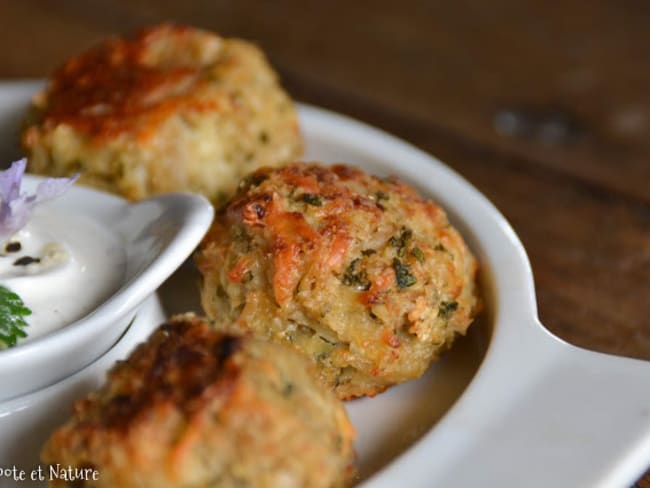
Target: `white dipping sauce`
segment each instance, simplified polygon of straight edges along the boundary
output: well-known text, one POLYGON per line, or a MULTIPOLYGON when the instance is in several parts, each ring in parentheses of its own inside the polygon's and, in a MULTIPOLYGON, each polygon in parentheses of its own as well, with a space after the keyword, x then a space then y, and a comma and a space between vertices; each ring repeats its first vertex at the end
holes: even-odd
POLYGON ((24 318, 29 325, 24 331, 29 335, 17 343, 20 344, 51 332, 80 319, 92 311, 115 292, 122 281, 125 272, 126 260, 124 247, 114 235, 90 219, 79 215, 61 214, 46 206, 35 210, 27 226, 10 239, 0 245, 0 284, 19 295, 32 314, 24 318), (6 242, 20 242, 22 248, 16 252, 6 252, 6 242), (16 260, 28 257, 41 260, 27 265, 15 265, 16 260))

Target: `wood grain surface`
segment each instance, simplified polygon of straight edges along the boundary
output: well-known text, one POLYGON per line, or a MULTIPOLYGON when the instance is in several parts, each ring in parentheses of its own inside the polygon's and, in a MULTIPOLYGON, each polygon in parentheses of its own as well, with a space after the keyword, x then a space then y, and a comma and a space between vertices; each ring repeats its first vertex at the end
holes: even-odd
MULTIPOLYGON (((554 333, 575 345, 610 353, 650 360, 650 30, 650 1, 577 1, 403 1, 347 2, 193 0, 178 2, 85 0, 7 0, 0 3, 0 78, 45 77, 68 56, 107 36, 169 19, 256 41, 265 50, 294 98, 342 112, 392 132, 444 160, 486 194, 510 221, 526 247, 535 273, 540 319, 554 333)), ((648 474, 637 485, 650 488, 648 474)))

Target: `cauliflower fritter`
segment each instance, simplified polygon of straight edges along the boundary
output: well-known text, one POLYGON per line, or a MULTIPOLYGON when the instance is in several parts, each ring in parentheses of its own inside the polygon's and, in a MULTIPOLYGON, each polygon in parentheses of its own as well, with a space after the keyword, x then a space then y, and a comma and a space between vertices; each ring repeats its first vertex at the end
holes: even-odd
POLYGON ((244 40, 223 38, 209 32, 189 27, 165 24, 142 31, 131 38, 113 38, 86 52, 68 60, 53 76, 45 90, 34 97, 32 114, 22 136, 22 143, 29 157, 29 171, 54 176, 81 173, 80 182, 135 199, 172 191, 195 191, 217 202, 232 193, 241 177, 264 164, 274 166, 293 160, 302 153, 302 144, 295 109, 290 99, 280 86, 276 75, 258 48, 244 40))
POLYGON ((375 394, 392 385, 419 377, 439 354, 450 346, 457 334, 464 334, 479 307, 475 279, 477 263, 458 232, 449 224, 444 210, 395 179, 383 180, 347 166, 340 165, 329 167, 297 163, 279 169, 263 168, 246 177, 234 198, 221 209, 195 257, 203 277, 202 303, 206 313, 224 327, 255 332, 258 336, 297 348, 318 363, 321 378, 343 399, 375 394))
MULTIPOLYGON (((319 383, 306 359, 289 348, 243 336, 227 335, 217 331, 205 321, 192 315, 178 316, 159 328, 124 361, 117 364, 110 372, 106 383, 99 391, 76 403, 73 418, 52 435, 42 453, 42 460, 48 464, 96 469, 100 480, 87 482, 82 486, 115 488, 216 487, 331 487, 344 485, 352 473, 354 432, 340 401, 319 383)), ((67 486, 65 481, 54 479, 50 486, 67 486)))

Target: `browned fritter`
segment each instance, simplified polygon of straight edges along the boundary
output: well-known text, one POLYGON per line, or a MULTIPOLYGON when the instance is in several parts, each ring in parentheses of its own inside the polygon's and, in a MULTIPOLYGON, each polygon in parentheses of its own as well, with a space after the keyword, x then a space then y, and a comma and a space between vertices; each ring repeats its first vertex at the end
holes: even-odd
POLYGON ((321 377, 342 399, 377 393, 394 384, 418 377, 453 341, 456 335, 465 333, 478 308, 475 279, 477 263, 458 232, 449 224, 445 212, 436 204, 419 196, 413 189, 394 179, 383 180, 351 167, 296 163, 282 168, 262 168, 245 179, 235 197, 220 210, 195 259, 203 276, 202 301, 205 311, 225 328, 251 331, 264 338, 297 348, 318 363, 321 377))
POLYGON ((207 31, 184 26, 165 24, 138 32, 134 37, 110 39, 90 50, 70 59, 55 72, 46 89, 34 97, 31 120, 23 132, 22 143, 28 154, 30 172, 63 176, 81 171, 81 182, 115 192, 131 199, 139 199, 153 194, 179 190, 199 191, 215 201, 233 192, 240 177, 262 165, 279 165, 301 155, 302 147, 296 113, 291 101, 279 84, 276 75, 258 48, 244 40, 223 38, 207 31))
MULTIPOLYGON (((184 487, 201 488, 224 487, 331 487, 344 485, 352 473, 354 431, 339 400, 318 382, 306 359, 290 349, 248 337, 229 335, 216 331, 208 322, 191 314, 176 318, 159 328, 124 361, 119 363, 109 372, 107 382, 99 391, 76 403, 73 418, 52 435, 42 453, 43 462, 81 468, 91 467, 99 472, 99 481, 87 482, 84 486, 117 488, 146 487, 184 487)), ((54 480, 50 486, 66 486, 65 482, 54 480)))

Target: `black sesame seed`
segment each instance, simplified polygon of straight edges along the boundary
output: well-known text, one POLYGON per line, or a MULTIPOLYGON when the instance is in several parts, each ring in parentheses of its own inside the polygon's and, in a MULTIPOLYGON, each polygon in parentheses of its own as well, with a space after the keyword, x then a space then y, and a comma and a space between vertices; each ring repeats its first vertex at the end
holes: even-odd
POLYGON ((6 252, 17 252, 21 250, 22 246, 20 242, 16 241, 13 241, 6 244, 5 249, 6 252))
POLYGON ((25 256, 16 260, 13 264, 15 266, 25 266, 29 265, 33 263, 38 263, 40 262, 40 258, 34 258, 29 256, 25 256))

